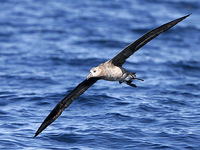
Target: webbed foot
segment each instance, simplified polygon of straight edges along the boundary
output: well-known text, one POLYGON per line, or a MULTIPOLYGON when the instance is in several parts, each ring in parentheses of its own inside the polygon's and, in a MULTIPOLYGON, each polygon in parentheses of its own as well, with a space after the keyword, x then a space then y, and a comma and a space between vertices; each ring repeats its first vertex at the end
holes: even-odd
POLYGON ((131 82, 133 81, 129 82, 126 82, 127 85, 131 86, 136 88, 137 86, 136 85, 131 82))
POLYGON ((135 79, 139 80, 144 81, 143 79, 137 78, 132 78, 135 79))
POLYGON ((132 78, 133 79, 135 79, 143 81, 145 80, 138 78, 136 78, 136 73, 130 73, 130 74, 132 78))
POLYGON ((119 84, 124 83, 121 81, 119 81, 119 84))
POLYGON ((128 85, 136 88, 137 86, 135 84, 129 83, 125 83, 128 85))

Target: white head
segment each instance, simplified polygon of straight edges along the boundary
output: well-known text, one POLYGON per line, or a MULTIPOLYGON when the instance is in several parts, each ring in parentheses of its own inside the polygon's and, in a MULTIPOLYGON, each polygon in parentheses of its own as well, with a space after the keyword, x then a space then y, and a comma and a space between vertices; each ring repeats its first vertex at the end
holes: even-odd
POLYGON ((101 77, 102 73, 102 69, 99 67, 95 67, 91 69, 90 72, 91 73, 87 76, 87 80, 88 79, 92 77, 101 77))

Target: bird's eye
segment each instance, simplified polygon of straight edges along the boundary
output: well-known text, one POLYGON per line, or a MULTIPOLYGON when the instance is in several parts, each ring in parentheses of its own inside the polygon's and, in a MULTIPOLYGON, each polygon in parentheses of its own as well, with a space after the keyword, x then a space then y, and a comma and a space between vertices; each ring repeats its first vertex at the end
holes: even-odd
POLYGON ((96 73, 96 70, 92 71, 95 73, 96 73))

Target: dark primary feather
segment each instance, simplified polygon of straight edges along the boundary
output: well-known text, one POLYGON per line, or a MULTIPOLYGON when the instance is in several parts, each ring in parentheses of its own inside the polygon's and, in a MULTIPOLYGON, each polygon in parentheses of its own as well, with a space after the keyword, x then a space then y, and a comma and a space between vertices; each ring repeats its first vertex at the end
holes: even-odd
MULTIPOLYGON (((151 40, 156 37, 161 33, 169 29, 190 15, 186 15, 188 16, 185 16, 170 22, 163 25, 155 29, 148 32, 137 40, 129 45, 117 55, 112 59, 110 60, 114 65, 118 66, 122 66, 126 60, 128 58, 136 51, 147 43, 151 40)), ((49 125, 59 117, 64 110, 66 108, 78 97, 82 94, 91 86, 98 80, 101 78, 90 78, 87 80, 88 79, 85 80, 81 83, 69 94, 61 101, 57 104, 55 108, 54 108, 43 122, 35 134, 34 138, 35 137, 40 133, 49 125)))
POLYGON ((135 52, 147 43, 156 37, 161 33, 169 29, 174 26, 181 21, 189 16, 190 14, 185 16, 172 21, 165 24, 148 32, 134 42, 129 45, 123 50, 113 58, 110 60, 114 65, 118 66, 122 66, 125 62, 127 58, 128 58, 135 52))
POLYGON ((59 102, 46 118, 41 125, 35 134, 35 136, 33 137, 35 137, 40 133, 48 126, 53 122, 61 115, 64 110, 65 109, 78 97, 82 94, 98 80, 100 79, 98 78, 88 78, 90 79, 86 79, 81 83, 72 91, 61 101, 59 102))

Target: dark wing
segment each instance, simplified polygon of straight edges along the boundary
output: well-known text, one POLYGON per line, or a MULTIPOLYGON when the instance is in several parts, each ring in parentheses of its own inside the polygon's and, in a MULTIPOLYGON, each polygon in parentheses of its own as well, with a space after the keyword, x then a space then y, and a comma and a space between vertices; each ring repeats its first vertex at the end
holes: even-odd
POLYGON ((172 21, 165 24, 159 27, 148 32, 134 42, 129 45, 123 50, 113 58, 110 60, 114 65, 118 66, 122 66, 125 62, 127 58, 128 58, 135 52, 147 43, 156 37, 161 33, 169 29, 174 26, 181 21, 190 15, 190 14, 185 16, 172 21))
POLYGON ((100 79, 98 78, 88 78, 90 79, 86 79, 81 83, 72 91, 61 101, 59 102, 46 118, 41 125, 35 134, 35 136, 33 137, 35 137, 40 133, 48 126, 58 118, 62 113, 65 109, 66 108, 77 98, 82 94, 91 86, 98 80, 100 79))

